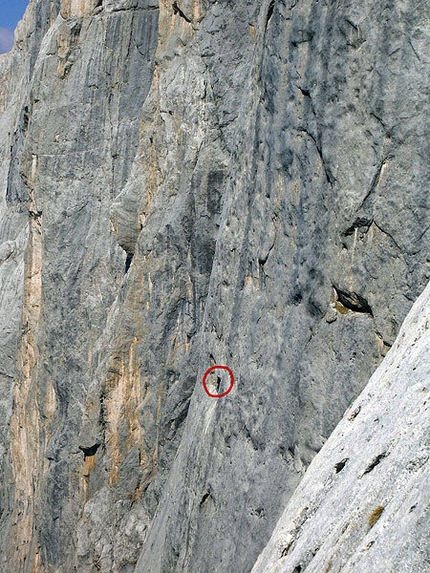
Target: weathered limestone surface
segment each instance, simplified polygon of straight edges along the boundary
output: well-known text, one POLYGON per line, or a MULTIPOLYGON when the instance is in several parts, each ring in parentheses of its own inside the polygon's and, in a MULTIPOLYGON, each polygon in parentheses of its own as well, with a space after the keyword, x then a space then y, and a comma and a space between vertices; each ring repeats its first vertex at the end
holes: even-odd
POLYGON ((430 446, 429 384, 430 380, 430 284, 413 306, 393 347, 360 396, 347 411, 343 419, 312 463, 281 518, 270 541, 251 573, 284 573, 298 571, 313 573, 346 571, 354 573, 386 571, 407 573, 426 572, 430 570, 429 540, 430 446))
POLYGON ((428 203, 428 21, 426 0, 345 1, 317 0, 31 0, 11 53, 0 57, 0 327, 0 459, 0 570, 6 573, 135 572, 248 573, 267 543, 282 512, 305 471, 396 338, 402 321, 430 278, 430 211, 428 203), (200 384, 204 371, 213 364, 228 364, 237 378, 233 391, 221 401, 208 398, 200 384))

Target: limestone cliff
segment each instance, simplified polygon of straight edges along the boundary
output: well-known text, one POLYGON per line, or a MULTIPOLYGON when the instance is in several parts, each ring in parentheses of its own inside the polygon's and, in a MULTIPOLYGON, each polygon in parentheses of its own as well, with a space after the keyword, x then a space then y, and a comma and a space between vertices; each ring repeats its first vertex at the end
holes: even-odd
POLYGON ((31 0, 10 53, 0 56, 0 327, 0 570, 9 573, 132 572, 249 573, 305 471, 394 342, 404 318, 430 278, 430 212, 428 202, 428 17, 426 0, 346 1, 308 0, 31 0), (211 364, 228 364, 237 379, 233 391, 221 400, 206 396, 200 380, 211 364))

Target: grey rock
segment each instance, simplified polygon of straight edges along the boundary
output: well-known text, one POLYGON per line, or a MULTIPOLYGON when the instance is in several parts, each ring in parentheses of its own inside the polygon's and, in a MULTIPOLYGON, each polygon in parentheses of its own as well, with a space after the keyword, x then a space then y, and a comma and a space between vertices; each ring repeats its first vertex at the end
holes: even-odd
POLYGON ((393 343, 409 309, 430 278, 428 184, 426 141, 428 73, 425 2, 335 3, 328 1, 182 0, 175 3, 146 0, 32 0, 17 33, 14 51, 0 57, 0 190, 0 323, 2 327, 0 363, 0 570, 23 572, 207 572, 250 571, 305 471, 393 343), (201 385, 203 373, 213 364, 228 364, 237 378, 233 391, 221 400, 209 399, 201 385))
POLYGON ((268 544, 252 569, 252 573, 282 573, 301 571, 320 573, 324 571, 377 572, 381 571, 413 573, 429 571, 428 539, 429 533, 430 433, 429 399, 430 365, 430 283, 412 308, 394 345, 362 393, 346 412, 342 420, 312 463, 285 510, 268 544))
MULTIPOLYGON (((268 5, 236 4, 233 10, 246 10, 245 15, 233 19, 235 27, 252 21, 256 31, 256 47, 237 49, 236 81, 232 90, 239 103, 237 118, 222 128, 233 151, 201 337, 198 381, 211 361, 231 366, 237 378, 235 390, 221 402, 210 401, 198 387, 192 397, 183 437, 137 567, 137 572, 188 571, 250 571, 276 519, 307 467, 330 434, 346 408, 363 387, 394 337, 413 300, 428 280, 427 222, 411 234, 403 231, 416 217, 416 204, 408 192, 398 202, 391 199, 396 178, 411 173, 410 167, 424 148, 425 104, 418 92, 409 88, 411 68, 390 60, 394 47, 405 46, 401 58, 409 58, 404 27, 412 25, 411 35, 424 34, 420 18, 412 20, 396 10, 386 17, 381 6, 368 6, 358 14, 352 6, 305 2, 294 5, 277 3, 267 23, 268 5), (367 301, 373 315, 341 306, 336 322, 323 320, 335 299, 333 285, 343 292, 355 293, 367 301), (404 226, 397 224, 394 235, 386 225, 389 204, 398 214, 397 204, 403 204, 404 226), (413 124, 410 140, 406 137, 407 127, 395 119, 400 106, 413 124), (411 242, 415 241, 424 248, 419 255, 411 242), (373 221, 365 234, 364 218, 373 221), (387 67, 398 69, 395 81, 387 67), (411 284, 421 285, 413 294, 409 290, 411 284), (359 28, 367 41, 358 42, 359 28), (388 160, 393 145, 398 151, 388 160)), ((231 12, 217 4, 213 8, 219 23, 208 37, 203 32, 208 65, 219 86, 222 67, 216 55, 236 37, 230 30, 231 12)), ((223 118, 232 104, 227 91, 215 100, 223 118)), ((403 189, 424 189, 426 176, 423 170, 403 189)), ((411 65, 421 67, 418 57, 410 54, 411 65)), ((427 206, 421 213, 428 220, 427 206)))

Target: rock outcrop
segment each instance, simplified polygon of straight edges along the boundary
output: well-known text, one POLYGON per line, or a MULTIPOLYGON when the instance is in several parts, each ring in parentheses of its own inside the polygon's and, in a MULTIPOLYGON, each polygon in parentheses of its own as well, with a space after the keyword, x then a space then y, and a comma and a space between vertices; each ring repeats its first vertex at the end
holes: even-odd
POLYGON ((301 571, 306 573, 367 572, 386 572, 423 573, 430 570, 428 547, 429 532, 430 446, 429 384, 430 380, 430 284, 411 310, 393 347, 360 396, 347 411, 343 419, 312 463, 283 514, 268 545, 254 567, 252 573, 289 573, 301 571))
POLYGON ((404 318, 430 278, 427 150, 428 22, 426 1, 339 2, 329 0, 32 0, 17 30, 13 52, 0 56, 0 325, 0 570, 9 573, 132 572, 249 573, 305 471, 394 342, 404 318), (212 364, 226 364, 237 379, 232 392, 220 401, 206 396, 200 380, 212 364))

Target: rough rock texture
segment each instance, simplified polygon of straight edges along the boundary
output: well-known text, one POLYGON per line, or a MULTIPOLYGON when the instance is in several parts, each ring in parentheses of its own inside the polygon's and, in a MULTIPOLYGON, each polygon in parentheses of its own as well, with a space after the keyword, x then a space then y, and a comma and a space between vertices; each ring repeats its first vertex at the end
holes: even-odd
POLYGON ((0 568, 7 573, 133 572, 249 573, 304 472, 392 344, 409 309, 430 278, 430 215, 427 186, 428 19, 425 0, 346 1, 322 0, 31 0, 11 53, 0 57, 0 323, 2 328, 0 363, 0 568), (221 401, 208 398, 200 384, 204 371, 213 364, 228 364, 237 378, 233 391, 221 401))
POLYGON ((410 312, 393 347, 360 396, 347 411, 343 419, 312 463, 281 518, 269 543, 251 573, 288 573, 296 571, 311 573, 333 573, 344 571, 349 573, 378 572, 424 573, 430 571, 429 537, 430 533, 430 414, 430 283, 410 312))

